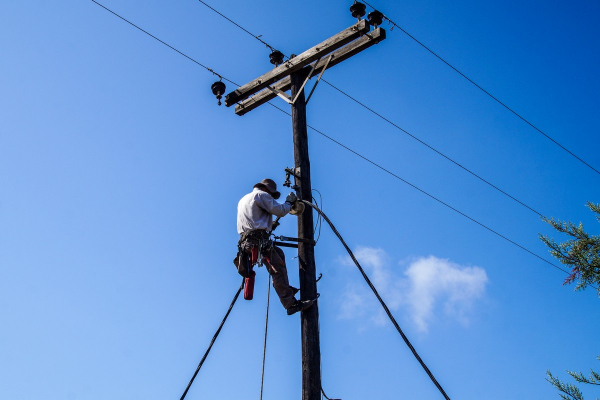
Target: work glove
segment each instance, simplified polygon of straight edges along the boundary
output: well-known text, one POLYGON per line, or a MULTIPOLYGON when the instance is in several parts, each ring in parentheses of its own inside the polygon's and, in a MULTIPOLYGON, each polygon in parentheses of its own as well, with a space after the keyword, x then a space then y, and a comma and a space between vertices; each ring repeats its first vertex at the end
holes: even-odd
POLYGON ((295 201, 297 202, 293 203, 291 209, 289 213, 292 215, 298 215, 302 214, 305 208, 305 204, 300 201, 295 201))
POLYGON ((290 192, 286 198, 285 202, 287 203, 294 204, 297 200, 298 202, 298 197, 292 192, 290 192))

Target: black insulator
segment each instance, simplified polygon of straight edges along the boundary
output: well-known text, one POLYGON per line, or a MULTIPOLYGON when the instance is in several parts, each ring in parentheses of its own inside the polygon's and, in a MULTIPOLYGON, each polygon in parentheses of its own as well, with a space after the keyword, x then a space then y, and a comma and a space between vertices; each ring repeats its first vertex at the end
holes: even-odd
POLYGON ((383 17, 384 17, 382 13, 376 10, 375 10, 369 14, 368 13, 367 18, 370 24, 376 28, 380 25, 381 25, 383 21, 383 17))
POLYGON ((365 15, 366 11, 366 5, 362 3, 358 2, 355 2, 350 8, 351 13, 353 17, 360 19, 361 18, 365 15))
POLYGON ((284 55, 283 53, 277 50, 275 50, 271 52, 269 56, 270 60, 270 62, 276 66, 277 66, 283 63, 284 55))
POLYGON ((225 92, 226 86, 222 81, 218 81, 214 83, 213 83, 211 87, 213 93, 216 97, 218 101, 218 105, 220 106, 221 105, 221 101, 222 96, 225 92))

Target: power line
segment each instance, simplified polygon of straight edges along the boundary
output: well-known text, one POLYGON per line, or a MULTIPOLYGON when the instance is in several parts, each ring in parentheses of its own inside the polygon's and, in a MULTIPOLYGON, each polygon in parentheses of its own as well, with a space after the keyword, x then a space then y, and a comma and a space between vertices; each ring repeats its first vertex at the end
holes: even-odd
MULTIPOLYGON (((326 80, 324 79, 320 79, 331 87, 369 111, 386 122, 436 153, 491 187, 506 196, 538 215, 540 217, 544 217, 544 215, 506 192, 482 177, 433 147, 401 127, 384 116, 355 98, 326 80)), ((273 47, 246 29, 209 5, 203 1, 199 0, 204 5, 259 41, 264 44, 273 51, 273 47)))
MULTIPOLYGON (((313 204, 307 201, 303 201, 307 204, 314 208, 328 223, 347 251, 386 312, 388 316, 416 358, 446 400, 450 400, 446 393, 425 364, 399 326, 385 303, 382 299, 351 251, 337 230, 325 214, 313 204)), ((311 129, 391 175, 444 205, 490 231, 524 250, 568 274, 568 272, 541 257, 520 245, 470 217, 426 192, 372 161, 323 133, 310 125, 306 125, 311 129)), ((244 281, 242 281, 222 321, 212 339, 210 344, 182 395, 180 400, 184 400, 190 388, 201 368, 235 304, 244 285, 244 281)), ((235 82, 225 78, 219 74, 173 47, 146 31, 94 0, 91 0, 95 3, 131 25, 163 44, 214 74, 238 86, 235 82)), ((261 399, 263 392, 264 368, 267 334, 269 295, 267 301, 267 310, 265 326, 265 346, 263 352, 263 373, 261 381, 261 399)), ((291 115, 273 104, 269 104, 286 114, 291 115)), ((320 391, 324 394, 322 387, 320 391)))
POLYGON ((388 123, 438 154, 475 177, 493 188, 541 217, 544 215, 542 214, 496 186, 490 182, 446 155, 420 139, 404 129, 358 100, 327 81, 321 79, 327 84, 347 97, 379 117, 388 123))
POLYGON ((170 45, 155 36, 133 23, 100 3, 95 0, 90 0, 111 13, 139 30, 149 36, 171 49, 195 63, 200 66, 204 68, 208 71, 217 76, 221 79, 223 79, 237 86, 240 86, 232 81, 224 77, 220 74, 216 72, 212 69, 206 66, 189 56, 170 45))
MULTIPOLYGON (((424 194, 479 225, 516 246, 558 269, 568 274, 570 273, 522 246, 467 215, 439 199, 414 185, 397 175, 371 160, 334 139, 317 129, 309 125, 306 125, 311 129, 326 138, 349 151, 399 180, 405 183, 424 194)), ((158 41, 206 69, 210 72, 238 86, 238 84, 222 76, 171 46, 134 24, 94 0, 91 0, 105 9, 158 41)), ((291 117, 291 114, 269 102, 268 104, 291 117)))
MULTIPOLYGON (((385 15, 384 18, 388 20, 390 24, 399 29, 414 41, 460 75, 495 101, 520 119, 535 130, 551 141, 572 156, 588 167, 592 170, 600 175, 600 171, 596 169, 562 145, 525 118, 489 92, 471 79, 432 50, 385 15)), ((374 6, 363 0, 367 5, 375 10, 374 6)))
POLYGON ((203 1, 202 0, 198 0, 199 2, 203 4, 210 9, 241 29, 258 40, 262 43, 268 48, 272 51, 276 50, 266 42, 261 39, 260 38, 261 35, 255 35, 250 32, 226 16, 203 1))
MULTIPOLYGON (((452 210, 475 223, 498 236, 518 247, 550 265, 568 274, 569 272, 553 263, 547 260, 530 250, 512 240, 473 218, 455 208, 406 180, 382 166, 359 153, 315 128, 307 124, 309 128, 338 145, 390 175, 415 189, 452 210)), ((286 114, 292 116, 288 112, 270 103, 269 104, 273 107, 286 114)))

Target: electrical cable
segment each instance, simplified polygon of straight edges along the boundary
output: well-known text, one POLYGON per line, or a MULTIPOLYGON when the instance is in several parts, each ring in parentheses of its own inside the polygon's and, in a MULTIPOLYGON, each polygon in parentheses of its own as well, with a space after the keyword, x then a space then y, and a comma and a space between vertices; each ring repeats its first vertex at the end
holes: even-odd
POLYGON ((331 87, 366 109, 415 140, 454 164, 470 174, 493 188, 541 217, 544 217, 544 215, 519 200, 493 184, 479 175, 459 163, 420 139, 398 125, 361 102, 327 81, 323 79, 321 80, 331 87))
MULTIPOLYGON (((317 214, 317 218, 315 224, 313 228, 313 232, 317 232, 319 227, 320 220, 321 220, 320 216, 317 214)), ((315 197, 313 195, 312 197, 312 201, 316 204, 318 205, 319 204, 315 197)), ((316 238, 315 240, 315 245, 318 240, 316 238)))
MULTIPOLYGON (((321 233, 322 222, 322 218, 319 213, 318 215, 317 213, 317 221, 315 225, 314 231, 317 231, 317 226, 318 228, 318 235, 316 239, 315 240, 315 246, 318 241, 320 237, 321 233)), ((319 190, 315 189, 311 190, 314 191, 318 193, 320 198, 320 202, 316 202, 316 200, 313 196, 312 198, 316 205, 320 207, 321 208, 323 208, 322 203, 322 195, 319 190)))
MULTIPOLYGON (((313 232, 319 232, 318 236, 315 240, 315 245, 316 245, 320 236, 320 232, 319 228, 320 220, 321 220, 320 215, 317 214, 317 218, 315 224, 313 228, 313 232)), ((312 196, 312 201, 316 204, 318 205, 318 203, 315 198, 316 197, 312 196)))
POLYGON ((198 0, 199 2, 203 4, 210 9, 241 29, 262 43, 268 48, 272 51, 275 51, 275 49, 267 43, 261 39, 260 38, 261 35, 255 35, 250 32, 226 16, 203 1, 202 0, 198 0))
POLYGON ((268 286, 268 290, 266 310, 265 328, 264 341, 263 351, 262 370, 261 381, 260 400, 262 400, 263 396, 263 385, 264 381, 265 361, 266 356, 267 338, 268 327, 269 311, 270 297, 271 279, 271 275, 269 274, 268 286))
MULTIPOLYGON (((547 260, 530 250, 494 230, 441 200, 416 186, 387 169, 348 147, 317 129, 307 124, 309 128, 338 145, 357 156, 390 175, 424 194, 468 219, 498 236, 527 252, 548 264, 568 274, 569 272, 553 263, 547 260)), ((267 103, 285 114, 292 115, 271 103, 267 103)))
POLYGON ((111 13, 139 30, 144 33, 183 56, 200 66, 204 68, 221 79, 223 79, 237 86, 239 86, 238 84, 226 78, 212 69, 206 66, 189 56, 170 45, 148 32, 125 18, 103 5, 95 0, 90 0, 111 13))
MULTIPOLYGON (((544 215, 519 200, 482 177, 433 147, 382 115, 347 93, 326 80, 324 79, 320 79, 325 83, 358 104, 378 117, 382 119, 394 127, 425 146, 454 164, 470 174, 521 205, 525 207, 539 216, 544 218, 544 215)), ((198 0, 203 4, 230 22, 267 46, 268 48, 273 49, 273 47, 235 22, 201 0, 198 0)), ((284 55, 284 57, 289 58, 288 56, 284 55)))
POLYGON ((321 390, 322 396, 326 397, 325 398, 325 399, 330 400, 336 400, 334 399, 330 399, 325 393, 322 387, 321 390))
MULTIPOLYGON (((383 301, 349 248, 337 230, 324 213, 313 204, 303 200, 304 203, 309 205, 316 210, 323 219, 328 223, 343 245, 359 269, 364 278, 380 302, 392 322, 414 355, 438 389, 447 400, 450 399, 422 360, 395 320, 389 309, 383 301)), ((311 129, 380 169, 414 188, 488 230, 538 258, 568 274, 568 272, 527 249, 440 200, 365 157, 311 126, 307 125, 311 129)), ((240 294, 244 286, 244 280, 237 291, 224 317, 191 379, 179 400, 184 400, 191 386, 200 370, 240 294)), ((192 61, 218 77, 238 86, 238 84, 230 80, 158 38, 106 7, 95 0, 90 0, 154 39, 192 61)), ((513 113, 589 167, 600 174, 600 173, 559 144, 476 84, 430 50, 423 45, 427 49, 478 87, 513 113)), ((263 352, 263 360, 261 384, 261 400, 262 400, 265 362, 270 290, 270 278, 267 305, 267 312, 265 326, 265 340, 263 352)), ((356 100, 328 82, 327 83, 332 87, 381 117, 392 125, 396 125, 356 100)), ((237 24, 236 25, 260 41, 273 51, 273 48, 257 36, 253 35, 237 24)), ((464 169, 481 179, 481 178, 431 147, 426 145, 464 169)), ((199 1, 231 22, 235 23, 200 0, 199 1)), ((542 215, 509 195, 514 200, 540 215, 542 215)), ((286 114, 291 115, 275 105, 267 103, 286 114)), ((392 23, 404 32, 410 35, 386 17, 392 23)), ((398 128, 416 139, 416 138, 398 126, 398 128)), ((321 393, 328 399, 322 388, 321 393)), ((484 181, 499 190, 488 182, 484 181)), ((417 40, 412 38, 420 44, 417 40)))
POLYGON ((352 252, 345 242, 341 235, 326 215, 315 205, 305 200, 301 200, 307 205, 310 206, 318 212, 329 225, 344 247, 359 270, 365 280, 379 301, 390 320, 398 332, 417 360, 435 385, 446 400, 450 400, 450 399, 433 374, 421 358, 414 347, 411 343, 398 324, 387 306, 368 277, 352 252))
MULTIPOLYGON (((368 162, 399 180, 405 183, 449 208, 486 229, 516 246, 533 255, 543 261, 568 274, 570 273, 522 246, 504 236, 465 214, 414 185, 369 159, 339 142, 313 127, 307 124, 308 127, 328 139, 368 162)), ((237 86, 240 85, 224 77, 190 57, 147 32, 141 28, 94 0, 90 0, 92 1, 136 28, 162 43, 168 47, 206 69, 210 72, 228 81, 237 86)), ((291 117, 291 114, 269 102, 268 104, 291 117)))
MULTIPOLYGON (((600 171, 596 169, 562 145, 522 116, 490 93, 440 56, 397 24, 388 17, 384 15, 384 17, 391 24, 399 29, 409 37, 441 61, 460 75, 495 101, 520 119, 528 125, 551 141, 572 156, 588 167, 592 170, 600 175, 600 171)), ((376 9, 366 1, 361 0, 370 7, 376 9)))
POLYGON ((207 350, 206 351, 199 364, 191 379, 183 393, 180 400, 184 400, 190 388, 201 368, 211 349, 219 334, 231 311, 238 298, 240 293, 244 286, 244 278, 241 284, 234 297, 222 321, 212 339, 207 350))

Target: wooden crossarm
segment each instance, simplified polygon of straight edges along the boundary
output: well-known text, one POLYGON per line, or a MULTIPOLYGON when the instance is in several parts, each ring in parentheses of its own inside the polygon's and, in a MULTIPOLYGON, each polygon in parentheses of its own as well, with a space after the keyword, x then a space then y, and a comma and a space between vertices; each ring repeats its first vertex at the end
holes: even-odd
MULTIPOLYGON (((366 49, 378 43, 386 38, 386 32, 383 28, 378 28, 373 31, 365 35, 336 51, 331 54, 333 57, 329 63, 327 69, 344 61, 366 49)), ((253 96, 239 103, 235 108, 235 113, 240 116, 245 114, 276 97, 276 94, 267 88, 253 96)), ((272 86, 283 92, 290 90, 291 82, 289 75, 272 86)), ((321 72, 327 62, 328 56, 321 59, 316 65, 313 74, 316 75, 321 72)))
POLYGON ((329 38, 290 60, 285 61, 283 64, 254 80, 242 86, 230 93, 225 97, 225 105, 228 107, 241 101, 286 77, 318 59, 355 40, 363 34, 369 32, 370 26, 365 19, 360 22, 329 38))

